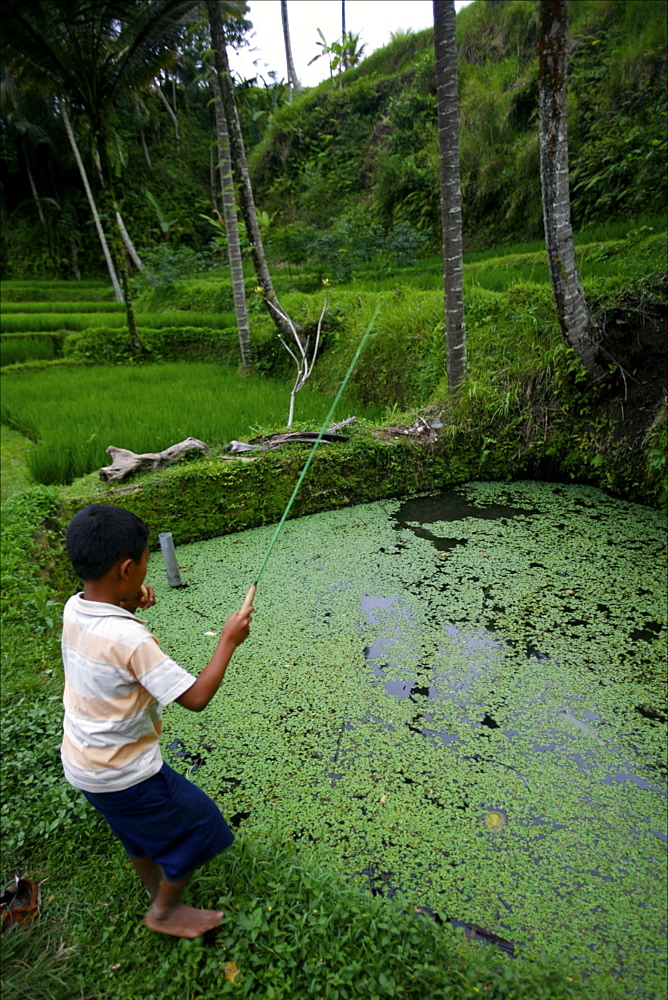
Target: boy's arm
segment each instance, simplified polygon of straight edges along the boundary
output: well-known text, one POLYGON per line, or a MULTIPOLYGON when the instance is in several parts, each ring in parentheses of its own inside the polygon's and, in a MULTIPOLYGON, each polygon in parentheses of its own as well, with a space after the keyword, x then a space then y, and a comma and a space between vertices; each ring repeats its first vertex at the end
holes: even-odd
POLYGON ((234 613, 228 619, 224 627, 215 651, 205 668, 197 677, 194 684, 176 700, 181 706, 196 712, 201 711, 206 707, 217 692, 236 647, 246 639, 249 633, 251 616, 254 610, 252 606, 234 613))

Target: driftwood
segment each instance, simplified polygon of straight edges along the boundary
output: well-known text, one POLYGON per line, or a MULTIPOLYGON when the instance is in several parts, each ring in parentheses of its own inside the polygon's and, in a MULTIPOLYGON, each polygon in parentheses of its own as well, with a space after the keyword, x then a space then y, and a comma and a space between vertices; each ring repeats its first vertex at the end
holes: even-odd
POLYGON ((210 449, 205 443, 197 439, 190 437, 158 453, 151 453, 137 454, 129 450, 111 446, 107 447, 106 452, 112 460, 112 465, 99 469, 99 477, 104 482, 117 481, 122 480, 136 472, 162 468, 175 463, 189 452, 197 450, 208 453, 210 449))
MULTIPOLYGON (((320 432, 314 431, 295 431, 297 432, 281 433, 253 439, 248 443, 232 440, 228 446, 228 450, 236 455, 252 451, 268 451, 282 446, 287 443, 313 443, 318 437, 320 432)), ((352 416, 338 424, 332 426, 322 434, 321 440, 328 442, 340 441, 344 442, 348 440, 347 436, 336 433, 343 427, 353 422, 356 418, 352 416)))

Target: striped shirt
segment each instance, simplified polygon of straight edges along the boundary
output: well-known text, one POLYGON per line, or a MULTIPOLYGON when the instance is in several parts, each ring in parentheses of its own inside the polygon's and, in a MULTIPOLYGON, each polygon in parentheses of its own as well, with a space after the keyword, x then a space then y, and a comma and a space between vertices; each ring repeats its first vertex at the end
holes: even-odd
POLYGON ((176 700, 193 685, 196 678, 161 651, 157 641, 141 621, 128 611, 110 604, 85 600, 80 593, 68 599, 63 616, 62 652, 65 674, 63 738, 61 756, 66 779, 74 786, 92 792, 110 792, 122 790, 149 778, 160 770, 162 763, 159 743, 162 727, 162 707, 176 700))

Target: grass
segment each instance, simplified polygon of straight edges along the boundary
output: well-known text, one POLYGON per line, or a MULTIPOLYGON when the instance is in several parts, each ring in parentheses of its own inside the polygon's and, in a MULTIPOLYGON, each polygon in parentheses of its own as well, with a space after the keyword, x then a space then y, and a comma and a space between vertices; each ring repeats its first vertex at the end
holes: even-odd
POLYGON ((0 306, 0 312, 4 315, 21 313, 25 314, 38 313, 60 313, 73 314, 84 313, 119 312, 124 314, 125 307, 123 303, 111 302, 98 302, 85 299, 78 302, 68 301, 48 301, 48 309, 41 301, 3 302, 0 306))
MULTIPOLYGON (((105 449, 111 444, 138 452, 159 451, 187 437, 193 436, 216 448, 234 438, 248 437, 261 428, 283 427, 287 416, 290 387, 284 383, 259 377, 239 377, 234 370, 214 364, 169 364, 157 366, 45 370, 4 375, 2 423, 39 442, 39 446, 30 452, 28 466, 35 481, 43 483, 63 483, 109 463, 105 449)), ((296 419, 318 428, 328 410, 329 400, 306 385, 296 398, 296 419)), ((378 407, 356 407, 356 415, 372 418, 379 415, 378 407)))
MULTIPOLYGON (((59 330, 80 331, 96 327, 126 327, 126 317, 124 312, 111 312, 105 311, 97 313, 72 312, 68 313, 48 312, 22 313, 3 313, 0 319, 0 329, 2 333, 43 332, 59 330)), ((202 313, 171 310, 157 313, 137 313, 135 318, 139 327, 159 328, 185 326, 198 326, 218 328, 235 326, 234 313, 202 313)))
POLYGON ((0 282, 0 298, 3 303, 16 302, 42 302, 68 300, 73 302, 81 300, 107 302, 111 304, 113 300, 113 289, 107 281, 97 280, 84 280, 77 282, 62 280, 45 281, 41 280, 7 280, 0 282))
POLYGON ((29 360, 52 360, 55 355, 53 341, 49 336, 38 337, 14 337, 3 335, 0 339, 0 367, 23 362, 29 360))
POLYGON ((27 466, 29 455, 34 445, 26 436, 2 424, 0 428, 1 438, 1 464, 2 468, 1 487, 1 496, 2 502, 13 494, 29 487, 32 481, 27 466))

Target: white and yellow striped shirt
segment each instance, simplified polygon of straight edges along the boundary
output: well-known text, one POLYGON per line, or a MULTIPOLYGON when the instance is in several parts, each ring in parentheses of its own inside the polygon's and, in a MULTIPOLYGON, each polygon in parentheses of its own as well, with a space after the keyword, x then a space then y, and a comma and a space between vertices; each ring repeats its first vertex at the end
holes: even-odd
POLYGON ((163 652, 143 622, 127 611, 114 605, 85 600, 80 593, 68 599, 63 616, 62 652, 65 674, 63 738, 61 756, 66 779, 74 786, 92 792, 112 792, 127 788, 148 778, 159 771, 162 765, 159 743, 162 727, 162 707, 174 701, 190 688, 196 679, 163 652))

